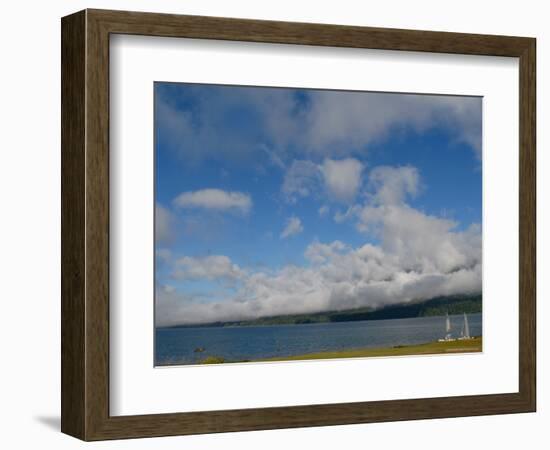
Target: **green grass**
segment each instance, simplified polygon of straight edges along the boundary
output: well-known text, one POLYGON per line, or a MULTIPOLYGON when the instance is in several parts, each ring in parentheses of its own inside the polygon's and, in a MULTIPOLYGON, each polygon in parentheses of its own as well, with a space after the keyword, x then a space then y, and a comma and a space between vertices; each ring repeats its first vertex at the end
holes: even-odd
POLYGON ((451 353, 482 352, 482 337, 477 337, 470 340, 443 342, 433 342, 424 344, 405 346, 400 346, 381 348, 372 348, 325 352, 264 359, 260 361, 283 361, 306 360, 320 359, 343 358, 366 357, 400 356, 411 355, 421 355, 451 353))
POLYGON ((209 356, 200 361, 200 364, 219 364, 227 362, 224 358, 220 357, 213 356, 209 356))
MULTIPOLYGON (((368 348, 314 353, 282 357, 269 358, 258 360, 251 360, 255 362, 291 361, 343 358, 376 357, 419 355, 442 354, 482 352, 482 337, 478 337, 468 340, 445 342, 434 342, 416 345, 407 345, 379 348, 368 348)), ((200 364, 214 364, 242 362, 251 362, 249 361, 230 361, 220 357, 210 356, 200 361, 200 364)))

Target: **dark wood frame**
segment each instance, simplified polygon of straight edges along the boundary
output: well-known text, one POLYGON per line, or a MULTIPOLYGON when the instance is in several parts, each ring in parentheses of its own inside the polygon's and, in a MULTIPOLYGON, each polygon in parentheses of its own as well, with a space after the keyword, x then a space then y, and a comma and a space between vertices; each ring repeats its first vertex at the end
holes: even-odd
POLYGON ((62 18, 62 375, 62 431, 84 440, 96 440, 299 427, 526 412, 535 411, 536 405, 536 286, 536 205, 535 201, 536 137, 535 109, 536 40, 532 38, 281 22, 99 10, 87 10, 62 18), (520 99, 519 105, 520 129, 519 149, 520 169, 519 216, 520 220, 519 297, 519 393, 314 405, 237 410, 128 416, 109 416, 109 39, 109 34, 127 34, 360 48, 519 57, 520 99))

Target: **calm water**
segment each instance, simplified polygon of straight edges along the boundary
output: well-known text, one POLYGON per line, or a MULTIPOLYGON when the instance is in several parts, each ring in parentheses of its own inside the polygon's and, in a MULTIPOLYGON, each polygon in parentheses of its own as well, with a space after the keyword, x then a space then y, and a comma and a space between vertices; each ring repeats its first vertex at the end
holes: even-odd
MULTIPOLYGON (((444 336, 445 317, 425 317, 420 318, 295 325, 284 325, 253 327, 187 328, 156 329, 156 364, 193 364, 209 356, 216 356, 232 361, 253 360, 274 357, 280 357, 320 352, 372 347, 389 347, 397 345, 409 345, 435 341, 444 336), (205 348, 205 352, 197 353, 193 351, 199 347, 205 348)), ((482 314, 469 314, 470 335, 475 336, 482 335, 482 314)), ((450 316, 454 336, 460 333, 463 321, 463 315, 450 316)))

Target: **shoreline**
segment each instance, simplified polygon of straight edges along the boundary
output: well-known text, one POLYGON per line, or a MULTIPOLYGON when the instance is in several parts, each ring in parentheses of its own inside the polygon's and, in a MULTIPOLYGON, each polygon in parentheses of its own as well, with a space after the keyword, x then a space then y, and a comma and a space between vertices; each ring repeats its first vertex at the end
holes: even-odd
POLYGON ((240 361, 226 361, 224 358, 213 356, 208 357, 197 364, 221 364, 251 362, 271 362, 330 359, 370 357, 407 356, 441 354, 474 353, 482 351, 482 337, 475 337, 467 340, 458 340, 443 342, 438 341, 412 345, 399 345, 391 347, 365 348, 335 351, 318 352, 305 354, 240 361))
MULTIPOLYGON (((435 313, 433 304, 429 310, 421 313, 417 309, 422 306, 434 303, 438 298, 422 302, 414 302, 407 304, 399 304, 379 309, 367 310, 360 308, 338 311, 332 310, 308 314, 299 314, 279 316, 272 316, 254 319, 231 321, 222 321, 203 323, 193 323, 164 326, 155 326, 157 331, 163 330, 193 328, 230 328, 284 326, 309 325, 356 322, 400 320, 422 318, 445 317, 446 313, 442 310, 435 313), (411 312, 411 308, 417 308, 411 312), (400 311, 396 316, 396 310, 400 311)), ((448 316, 458 316, 464 314, 481 314, 481 306, 478 310, 474 310, 461 308, 457 310, 451 310, 448 316)), ((459 303, 467 300, 461 299, 459 303)))

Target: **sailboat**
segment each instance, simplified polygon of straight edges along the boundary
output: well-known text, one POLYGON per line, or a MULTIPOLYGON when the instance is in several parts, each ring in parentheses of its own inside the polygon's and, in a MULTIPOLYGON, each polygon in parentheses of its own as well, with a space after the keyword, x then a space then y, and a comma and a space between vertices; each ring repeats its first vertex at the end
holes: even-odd
POLYGON ((437 340, 440 342, 445 342, 456 341, 454 340, 456 339, 452 338, 451 329, 451 322, 447 311, 446 315, 445 328, 446 334, 444 338, 437 340))
POLYGON ((471 339, 468 320, 466 313, 464 313, 464 320, 462 328, 460 340, 466 340, 471 339))

